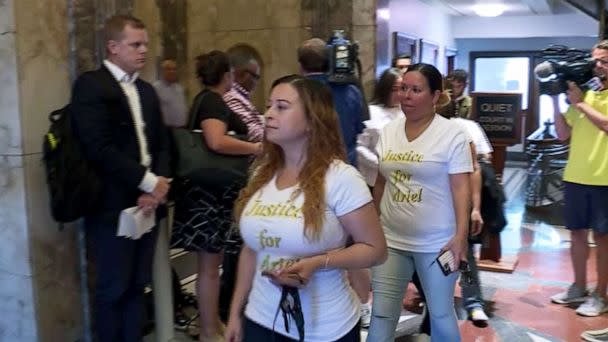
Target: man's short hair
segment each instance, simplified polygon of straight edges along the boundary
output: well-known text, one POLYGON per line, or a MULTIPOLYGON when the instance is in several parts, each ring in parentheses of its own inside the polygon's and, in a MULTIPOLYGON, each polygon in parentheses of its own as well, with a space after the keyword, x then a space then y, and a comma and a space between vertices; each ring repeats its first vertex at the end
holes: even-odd
POLYGON ((127 25, 133 28, 138 29, 145 29, 144 23, 139 19, 133 16, 129 15, 116 15, 107 19, 104 26, 104 37, 106 42, 111 41, 109 40, 119 41, 124 38, 124 29, 127 25))
POLYGON ((298 61, 305 72, 326 72, 328 68, 328 59, 326 47, 327 44, 320 38, 313 38, 303 42, 297 50, 298 61))
POLYGON ((169 65, 176 66, 177 64, 175 60, 170 58, 165 58, 161 63, 161 68, 163 68, 163 69, 169 66, 169 65))
POLYGON ((450 80, 466 83, 468 79, 468 74, 465 70, 461 69, 456 69, 452 71, 452 72, 448 77, 450 80))
POLYGON ((608 40, 603 40, 594 45, 594 46, 592 50, 599 49, 604 50, 608 50, 608 40))
POLYGON ((404 59, 410 59, 411 62, 412 60, 412 59, 411 55, 407 54, 400 54, 393 58, 391 62, 391 67, 396 67, 396 64, 397 60, 404 59))
POLYGON ((246 67, 250 62, 254 61, 259 64, 259 62, 256 57, 251 51, 251 47, 244 45, 237 45, 227 50, 227 54, 229 58, 230 64, 235 70, 238 70, 246 67))

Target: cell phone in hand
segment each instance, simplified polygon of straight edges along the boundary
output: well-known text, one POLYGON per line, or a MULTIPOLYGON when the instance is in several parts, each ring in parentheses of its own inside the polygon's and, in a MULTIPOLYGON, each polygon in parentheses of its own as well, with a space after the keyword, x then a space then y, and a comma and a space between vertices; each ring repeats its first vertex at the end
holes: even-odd
POLYGON ((436 260, 445 276, 446 276, 453 272, 457 270, 456 267, 456 262, 455 262, 453 253, 449 250, 446 250, 439 254, 439 255, 436 259, 436 260))
POLYGON ((445 276, 446 276, 453 272, 460 271, 468 276, 468 272, 470 271, 468 263, 466 260, 455 261, 453 253, 449 250, 443 252, 438 256, 436 260, 445 276))
POLYGON ((284 283, 288 280, 288 283, 292 283, 289 281, 293 281, 300 285, 304 285, 305 283, 305 279, 301 278, 299 274, 295 273, 283 273, 279 275, 275 273, 268 271, 263 271, 262 270, 261 275, 267 277, 276 282, 280 283, 284 283))
POLYGON ((262 276, 270 278, 276 278, 276 276, 273 272, 265 270, 266 271, 262 271, 261 274, 262 276))

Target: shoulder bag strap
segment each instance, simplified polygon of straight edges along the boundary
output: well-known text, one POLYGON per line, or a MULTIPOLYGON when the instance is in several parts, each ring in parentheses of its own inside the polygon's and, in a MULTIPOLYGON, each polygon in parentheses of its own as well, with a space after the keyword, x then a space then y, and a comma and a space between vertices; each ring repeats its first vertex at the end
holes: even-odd
POLYGON ((189 117, 190 115, 189 122, 187 128, 192 131, 192 130, 196 129, 195 124, 202 101, 206 94, 207 94, 205 90, 203 90, 203 92, 196 97, 195 98, 192 106, 190 112, 189 117))

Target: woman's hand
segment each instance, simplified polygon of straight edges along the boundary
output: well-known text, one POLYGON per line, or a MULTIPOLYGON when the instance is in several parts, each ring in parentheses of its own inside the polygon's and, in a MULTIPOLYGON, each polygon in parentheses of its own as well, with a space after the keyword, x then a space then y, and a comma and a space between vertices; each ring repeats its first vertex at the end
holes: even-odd
POLYGON ((232 316, 230 317, 226 328, 224 334, 224 338, 226 342, 239 342, 242 340, 242 336, 243 324, 242 319, 240 315, 236 316, 232 316))
POLYGON ((481 233, 483 225, 483 219, 478 209, 473 209, 471 212, 471 218, 470 235, 472 236, 476 236, 481 233))
POLYGON ((263 143, 259 142, 255 142, 257 143, 254 143, 254 151, 256 151, 252 154, 255 156, 259 156, 263 154, 263 143))
POLYGON ((442 248, 440 253, 444 251, 450 250, 454 256, 455 268, 457 268, 460 260, 466 260, 467 252, 467 240, 456 236, 455 236, 442 248))
POLYGON ((301 259, 289 267, 273 272, 264 272, 263 275, 269 277, 273 283, 280 286, 285 285, 300 288, 305 287, 315 271, 322 267, 325 258, 325 254, 301 259))

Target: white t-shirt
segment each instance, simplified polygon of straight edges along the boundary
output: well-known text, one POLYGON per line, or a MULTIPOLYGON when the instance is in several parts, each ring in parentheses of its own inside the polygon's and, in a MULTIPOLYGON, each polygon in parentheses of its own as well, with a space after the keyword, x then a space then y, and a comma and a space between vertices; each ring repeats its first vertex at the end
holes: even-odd
POLYGON ((493 148, 492 148, 486 135, 484 131, 478 123, 474 121, 462 118, 452 118, 451 120, 457 123, 467 131, 471 139, 475 146, 476 152, 478 154, 488 154, 493 152, 493 148))
POLYGON ((391 121, 403 116, 403 113, 400 106, 394 107, 388 107, 373 104, 369 106, 370 119, 363 122, 366 127, 363 131, 357 138, 357 166, 369 186, 373 186, 376 180, 378 169, 378 159, 374 151, 376 145, 378 141, 380 130, 391 121))
MULTIPOLYGON (((276 176, 253 196, 244 209, 240 224, 241 234, 246 245, 257 253, 256 270, 245 311, 247 318, 269 329, 273 329, 273 324, 281 296, 281 288, 275 285, 266 277, 260 276, 263 270, 271 271, 288 265, 303 257, 318 255, 334 249, 344 247, 348 236, 341 225, 338 218, 359 208, 371 201, 371 195, 362 177, 355 168, 341 161, 336 161, 329 168, 325 177, 325 217, 320 237, 318 241, 309 241, 304 235, 304 220, 301 211, 304 200, 303 194, 292 198, 296 186, 280 190, 276 188, 276 176)), ((299 290, 305 325, 305 341, 334 341, 349 333, 359 320, 359 300, 349 284, 343 269, 322 269, 314 273, 306 287, 299 290)), ((274 327, 276 332, 298 340, 296 323, 291 319, 289 334, 285 330, 282 315, 280 312, 274 327)))
POLYGON ((379 172, 387 179, 380 207, 382 224, 389 247, 401 250, 416 252, 433 253, 437 252, 454 236, 456 229, 456 221, 449 179, 449 174, 467 173, 473 171, 468 135, 458 124, 435 114, 434 119, 423 133, 410 143, 405 134, 405 117, 392 121, 382 130, 376 150, 380 159, 379 172))

